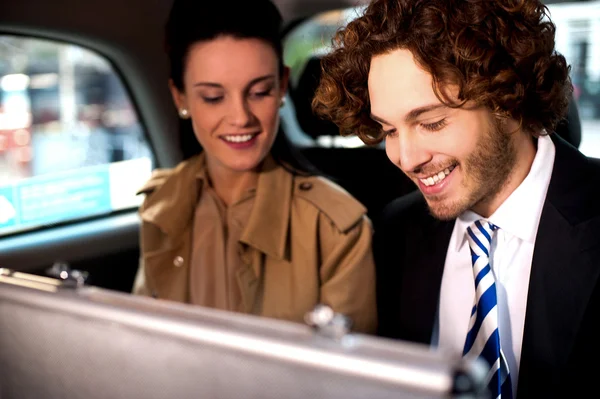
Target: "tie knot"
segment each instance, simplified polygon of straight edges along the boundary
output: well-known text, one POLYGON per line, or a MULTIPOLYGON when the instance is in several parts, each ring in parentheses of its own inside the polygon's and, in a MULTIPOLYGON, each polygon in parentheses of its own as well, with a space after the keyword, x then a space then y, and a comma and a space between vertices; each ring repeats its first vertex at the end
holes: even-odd
POLYGON ((489 252, 494 232, 498 229, 498 227, 486 220, 482 219, 474 222, 471 226, 467 228, 467 237, 471 251, 473 255, 489 257, 489 252))

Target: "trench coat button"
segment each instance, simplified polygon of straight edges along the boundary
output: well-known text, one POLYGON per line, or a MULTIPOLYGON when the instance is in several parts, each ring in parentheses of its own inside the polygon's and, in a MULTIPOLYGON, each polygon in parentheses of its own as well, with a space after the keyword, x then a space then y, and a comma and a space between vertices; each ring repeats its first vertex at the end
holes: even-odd
POLYGON ((300 184, 299 187, 300 190, 307 191, 311 189, 312 187, 312 183, 308 182, 304 182, 300 184))
POLYGON ((184 261, 183 257, 180 256, 176 256, 174 259, 173 263, 175 267, 179 267, 183 266, 184 262, 184 261))

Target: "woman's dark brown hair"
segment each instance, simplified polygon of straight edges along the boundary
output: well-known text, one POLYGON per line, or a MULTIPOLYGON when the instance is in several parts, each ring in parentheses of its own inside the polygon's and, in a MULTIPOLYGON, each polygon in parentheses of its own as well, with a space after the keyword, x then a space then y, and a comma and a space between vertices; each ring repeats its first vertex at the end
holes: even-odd
POLYGON ((363 15, 338 32, 333 40, 334 51, 322 60, 322 78, 313 101, 313 108, 316 113, 335 122, 343 135, 357 134, 364 142, 371 144, 381 141, 383 137, 379 125, 371 120, 367 81, 372 57, 398 49, 409 49, 419 65, 433 76, 433 89, 442 102, 452 106, 460 106, 467 101, 486 107, 497 115, 516 119, 523 128, 535 135, 545 130, 551 133, 566 113, 572 86, 569 77, 569 68, 564 57, 554 51, 555 26, 547 16, 547 9, 539 0, 374 0, 366 9, 363 15), (444 89, 449 84, 458 86, 458 103, 447 96, 444 89))
MULTIPOLYGON (((198 42, 209 41, 222 36, 229 36, 240 39, 258 39, 272 46, 278 59, 280 76, 284 69, 281 35, 283 20, 278 7, 270 0, 174 0, 165 27, 165 48, 169 61, 171 80, 180 91, 184 91, 183 77, 189 50, 191 46, 198 42)), ((307 175, 320 173, 310 162, 306 160, 280 128, 270 153, 277 162, 293 173, 307 175)), ((203 151, 194 134, 190 119, 180 119, 180 146, 185 160, 203 151)))

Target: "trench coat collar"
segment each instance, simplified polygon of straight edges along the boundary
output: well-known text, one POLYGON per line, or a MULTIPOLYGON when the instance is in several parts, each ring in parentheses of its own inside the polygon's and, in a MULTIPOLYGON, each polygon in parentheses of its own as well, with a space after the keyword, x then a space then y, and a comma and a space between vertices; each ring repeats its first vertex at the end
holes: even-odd
POLYGON ((143 221, 156 225, 162 232, 171 237, 177 237, 183 234, 191 225, 201 188, 202 181, 197 178, 197 174, 205 166, 204 152, 178 165, 163 178, 153 175, 148 183, 137 192, 149 194, 140 209, 140 216, 143 221))
POLYGON ((257 190, 254 205, 247 225, 241 237, 240 241, 264 253, 269 256, 280 260, 286 258, 286 244, 288 240, 288 231, 293 189, 293 175, 276 162, 272 157, 268 156, 264 162, 259 176, 257 190))
MULTIPOLYGON (((241 242, 260 251, 271 257, 285 259, 293 188, 293 175, 281 166, 269 155, 263 163, 259 177, 254 205, 247 224, 240 239, 241 242)), ((161 180, 152 184, 152 180, 139 192, 153 191, 140 210, 140 217, 146 222, 154 224, 167 235, 177 237, 190 228, 198 199, 201 193, 206 167, 204 152, 178 165, 167 177, 157 177, 161 180)))

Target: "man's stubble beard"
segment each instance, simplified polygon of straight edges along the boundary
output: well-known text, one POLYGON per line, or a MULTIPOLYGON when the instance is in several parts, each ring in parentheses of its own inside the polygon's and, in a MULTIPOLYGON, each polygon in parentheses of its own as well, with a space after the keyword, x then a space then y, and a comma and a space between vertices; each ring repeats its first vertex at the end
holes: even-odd
POLYGON ((436 205, 436 197, 426 197, 430 213, 437 219, 447 221, 455 219, 467 210, 471 209, 484 202, 492 200, 507 184, 517 160, 516 151, 513 144, 511 134, 506 132, 499 120, 494 120, 491 125, 486 135, 481 136, 474 152, 468 156, 465 162, 458 162, 463 176, 462 187, 468 191, 466 196, 451 203, 445 203, 443 198, 439 198, 440 204, 436 205))

